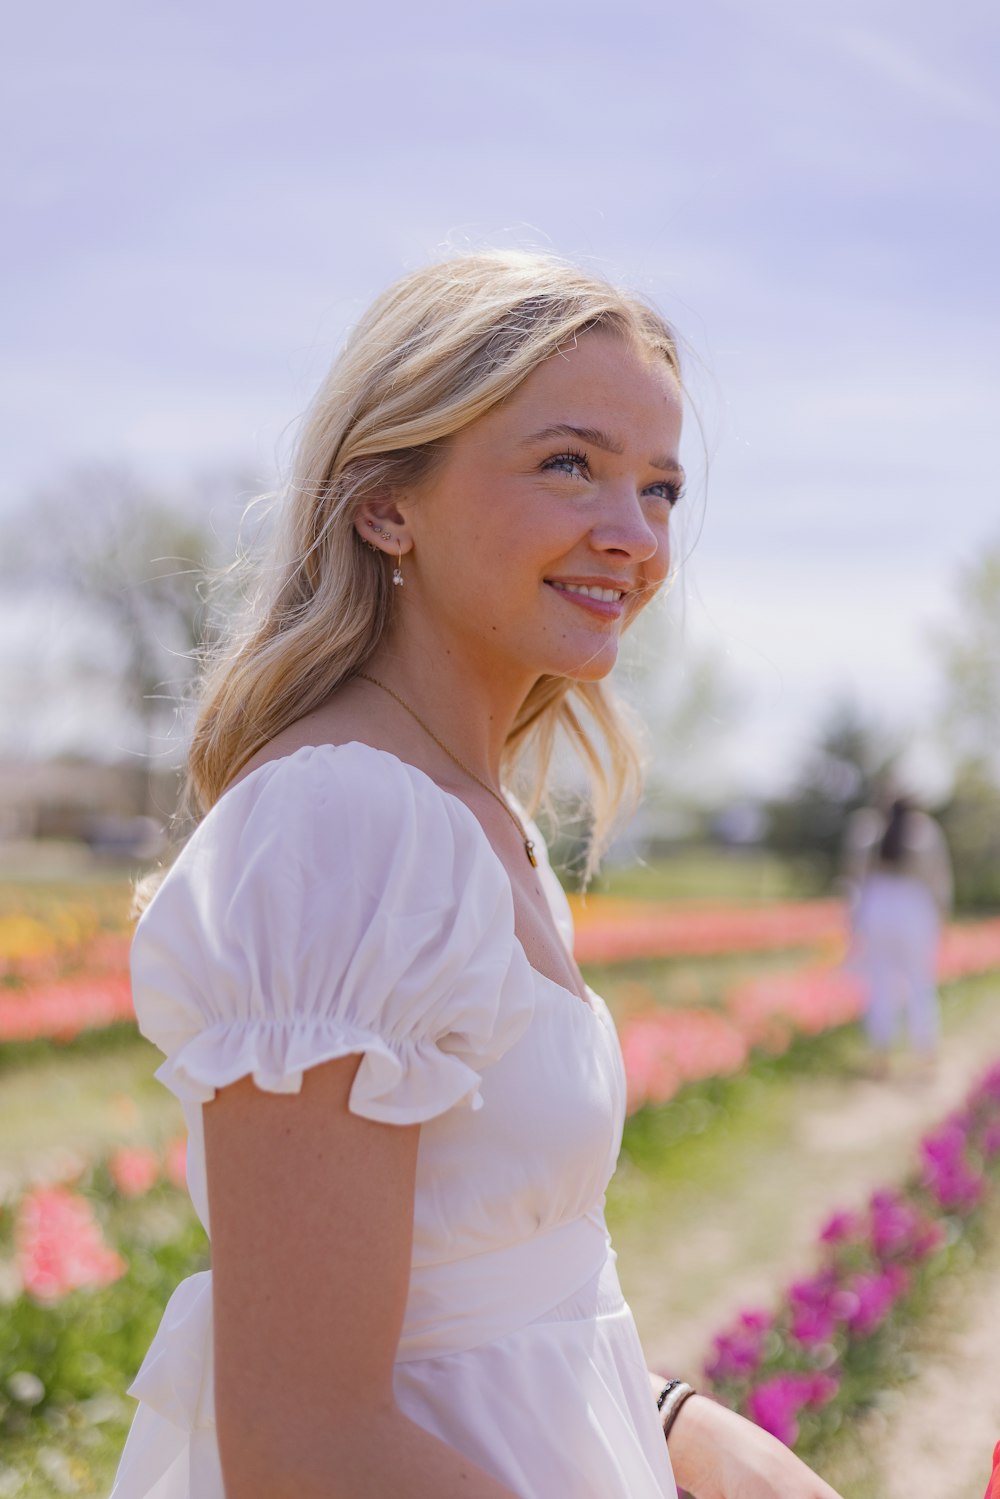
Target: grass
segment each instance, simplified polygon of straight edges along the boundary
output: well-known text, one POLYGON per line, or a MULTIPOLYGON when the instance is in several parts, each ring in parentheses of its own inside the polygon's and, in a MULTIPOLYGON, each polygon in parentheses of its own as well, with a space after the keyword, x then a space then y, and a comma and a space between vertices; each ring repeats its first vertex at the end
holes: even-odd
POLYGON ((707 846, 702 848, 683 848, 672 854, 624 868, 610 868, 593 881, 590 890, 595 893, 654 901, 707 901, 757 903, 801 899, 817 894, 815 875, 809 867, 793 863, 760 849, 724 849, 707 846))
POLYGON ((11 1189, 32 1176, 47 1175, 47 1166, 71 1153, 88 1159, 123 1142, 159 1144, 182 1131, 183 1120, 179 1104, 152 1075, 162 1058, 159 1052, 130 1026, 122 1026, 58 1047, 40 1041, 24 1048, 8 1046, 0 1054, 0 1095, 3 1101, 4 1128, 0 1150, 0 1185, 11 1189))

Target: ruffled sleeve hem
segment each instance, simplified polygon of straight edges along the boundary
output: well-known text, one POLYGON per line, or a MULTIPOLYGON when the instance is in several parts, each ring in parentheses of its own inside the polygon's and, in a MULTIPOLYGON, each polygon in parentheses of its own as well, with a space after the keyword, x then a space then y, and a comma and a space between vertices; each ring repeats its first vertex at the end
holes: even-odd
POLYGON ((355 1114, 375 1121, 400 1125, 423 1123, 458 1105, 481 1108, 480 1075, 458 1055, 443 1050, 433 1040, 406 1038, 389 1041, 370 1030, 326 1017, 310 1022, 287 1023, 261 1019, 215 1023, 197 1034, 160 1066, 155 1076, 184 1103, 203 1104, 213 1099, 217 1090, 248 1076, 262 1092, 298 1094, 305 1070, 346 1056, 360 1055, 362 1060, 350 1092, 349 1109, 355 1114))

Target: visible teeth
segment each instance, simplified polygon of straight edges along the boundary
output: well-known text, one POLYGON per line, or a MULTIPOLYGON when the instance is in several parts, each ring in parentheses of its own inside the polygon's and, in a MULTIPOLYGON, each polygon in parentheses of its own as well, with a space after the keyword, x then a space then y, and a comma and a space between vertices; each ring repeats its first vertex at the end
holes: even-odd
POLYGON ((623 591, 614 589, 582 585, 572 585, 555 582, 552 586, 563 591, 571 592, 604 601, 613 602, 620 600, 623 591))

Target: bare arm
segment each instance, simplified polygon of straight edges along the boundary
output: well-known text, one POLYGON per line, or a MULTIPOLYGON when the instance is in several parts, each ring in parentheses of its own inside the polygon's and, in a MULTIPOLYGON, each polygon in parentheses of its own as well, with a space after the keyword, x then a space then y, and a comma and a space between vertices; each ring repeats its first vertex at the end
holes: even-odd
POLYGON ((512 1492, 469 1460, 406 1418, 393 1402, 392 1373, 409 1281, 418 1126, 381 1125, 350 1114, 346 1103, 359 1060, 355 1055, 307 1071, 299 1095, 261 1093, 247 1078, 223 1090, 203 1110, 212 1236, 217 1431, 227 1499, 378 1499, 405 1494, 411 1499, 513 1499, 512 1492))
MULTIPOLYGON (((836 1492, 779 1441, 756 1425, 710 1399, 697 1394, 687 1399, 677 1414, 669 1435, 668 1448, 677 1484, 700 1499, 840 1499, 836 1492)), ((657 1393, 662 1387, 663 1377, 650 1373, 650 1379, 657 1393)))

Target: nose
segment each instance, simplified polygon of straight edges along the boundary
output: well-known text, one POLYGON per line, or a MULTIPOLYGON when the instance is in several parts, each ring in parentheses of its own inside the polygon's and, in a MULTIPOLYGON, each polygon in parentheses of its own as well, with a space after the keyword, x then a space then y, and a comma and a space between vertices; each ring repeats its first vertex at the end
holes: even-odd
POLYGON ((668 543, 666 526, 652 523, 642 504, 641 497, 632 489, 622 486, 607 492, 590 533, 591 544, 600 552, 619 556, 633 562, 644 562, 654 557, 660 549, 666 554, 668 543))

